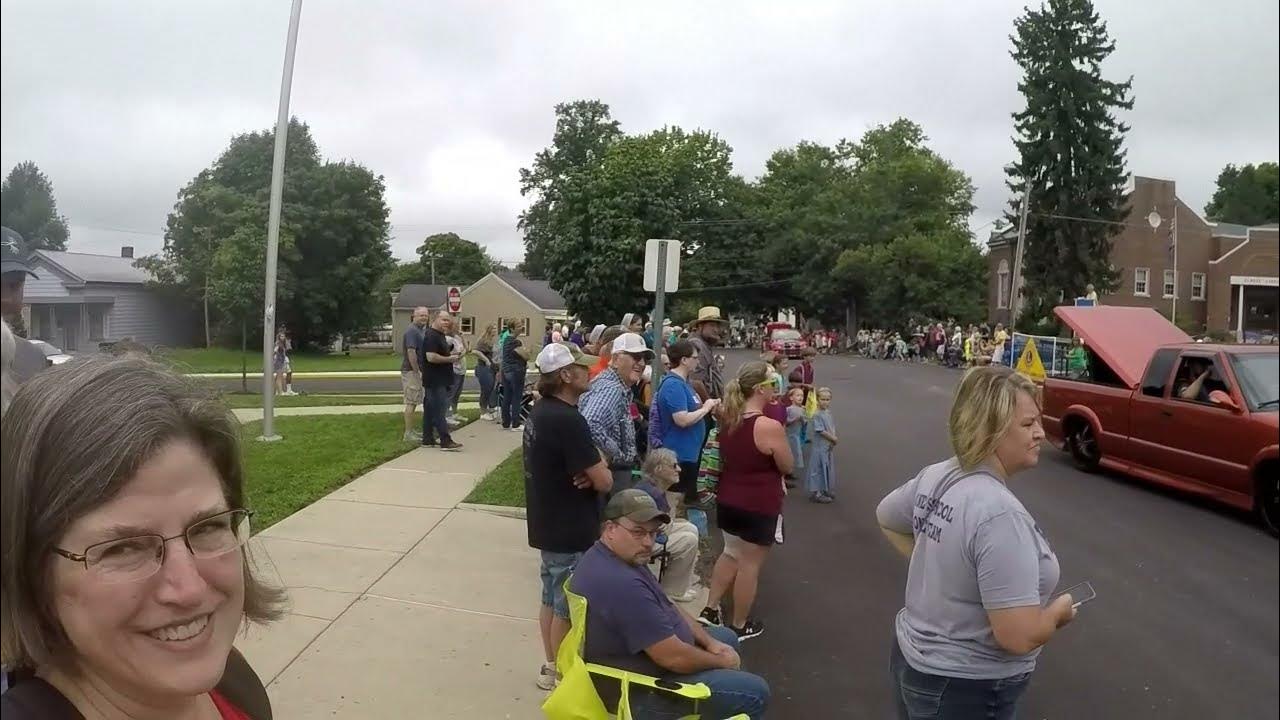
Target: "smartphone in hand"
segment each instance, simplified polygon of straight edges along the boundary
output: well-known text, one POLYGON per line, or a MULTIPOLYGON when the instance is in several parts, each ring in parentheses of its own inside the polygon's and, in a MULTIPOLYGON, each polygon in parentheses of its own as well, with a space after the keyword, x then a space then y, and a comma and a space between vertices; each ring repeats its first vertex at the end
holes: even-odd
POLYGON ((1064 594, 1071 594, 1073 602, 1072 609, 1077 609, 1084 604, 1096 598, 1097 594, 1090 582, 1085 581, 1078 584, 1074 585, 1055 595, 1055 599, 1064 594))

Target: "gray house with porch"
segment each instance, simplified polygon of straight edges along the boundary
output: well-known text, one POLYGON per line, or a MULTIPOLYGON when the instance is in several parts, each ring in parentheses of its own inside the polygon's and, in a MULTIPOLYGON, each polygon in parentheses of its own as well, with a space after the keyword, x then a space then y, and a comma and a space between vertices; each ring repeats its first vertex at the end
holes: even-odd
POLYGON ((131 339, 142 344, 178 346, 190 344, 199 327, 185 308, 177 308, 147 285, 149 272, 134 266, 133 247, 124 247, 120 256, 43 250, 34 251, 29 261, 39 278, 26 279, 24 297, 29 313, 28 328, 30 337, 44 340, 68 352, 97 351, 99 343, 131 339))

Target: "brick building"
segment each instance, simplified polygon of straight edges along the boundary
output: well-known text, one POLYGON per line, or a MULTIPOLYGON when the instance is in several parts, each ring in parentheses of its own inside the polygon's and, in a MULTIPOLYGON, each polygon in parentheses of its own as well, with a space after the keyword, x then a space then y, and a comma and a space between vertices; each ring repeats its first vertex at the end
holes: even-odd
MULTIPOLYGON (((1099 290, 1101 304, 1151 307, 1170 317, 1176 301, 1178 324, 1191 331, 1230 332, 1242 341, 1274 338, 1280 330, 1280 241, 1276 224, 1257 227, 1208 222, 1177 196, 1174 181, 1134 176, 1128 192, 1130 212, 1123 230, 1113 238, 1111 264, 1120 274, 1117 288, 1108 294, 1099 290), (1175 276, 1171 246, 1170 218, 1177 217, 1178 268, 1175 276), (1154 209, 1165 221, 1153 232, 1146 216, 1154 209)), ((991 322, 1009 322, 1016 228, 993 233, 988 243, 988 315, 991 322)))

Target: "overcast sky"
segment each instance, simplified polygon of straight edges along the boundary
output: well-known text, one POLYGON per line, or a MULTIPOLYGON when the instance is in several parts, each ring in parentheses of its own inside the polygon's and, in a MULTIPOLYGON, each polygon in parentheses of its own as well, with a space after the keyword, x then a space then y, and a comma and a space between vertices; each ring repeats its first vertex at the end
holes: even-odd
MULTIPOLYGON (((596 97, 610 104, 625 132, 638 133, 669 124, 713 130, 733 146, 736 172, 756 178, 770 153, 801 140, 831 143, 902 116, 922 124, 933 148, 969 175, 979 189, 971 227, 983 238, 1007 201, 1001 168, 1013 158, 1011 113, 1022 106, 1008 38, 1023 2, 986 0, 643 2, 434 2, 305 0, 291 108, 310 128, 325 158, 357 160, 386 178, 396 257, 409 258, 425 234, 451 230, 483 244, 499 259, 516 262, 524 251, 514 221, 526 203, 519 193, 517 171, 551 140, 555 102, 596 97)), ((157 251, 176 192, 220 153, 233 135, 275 123, 289 0, 30 0, 2 1, 1 31, 0 166, 33 159, 49 176, 71 228, 70 250, 116 254, 123 244, 137 245, 139 254, 157 251)), ((1135 109, 1124 118, 1133 126, 1126 145, 1131 173, 1176 179, 1181 198, 1202 209, 1224 164, 1275 161, 1280 154, 1280 72, 1277 0, 1095 0, 1119 47, 1103 70, 1112 80, 1134 76, 1135 109)))

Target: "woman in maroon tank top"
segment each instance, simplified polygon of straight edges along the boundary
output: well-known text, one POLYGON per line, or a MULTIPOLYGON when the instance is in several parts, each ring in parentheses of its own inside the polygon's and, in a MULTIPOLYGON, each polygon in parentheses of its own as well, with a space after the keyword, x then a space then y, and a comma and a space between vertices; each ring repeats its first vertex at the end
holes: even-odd
POLYGON ((721 625, 719 602, 732 586, 734 616, 729 624, 741 640, 761 635, 764 624, 748 617, 756 595, 760 569, 773 542, 784 494, 783 477, 793 470, 793 460, 782 424, 764 415, 764 408, 778 388, 771 369, 766 362, 751 362, 742 366, 737 377, 726 386, 718 420, 718 431, 721 471, 717 492, 717 522, 724 536, 724 550, 715 563, 707 605, 698 619, 705 624, 721 625))

